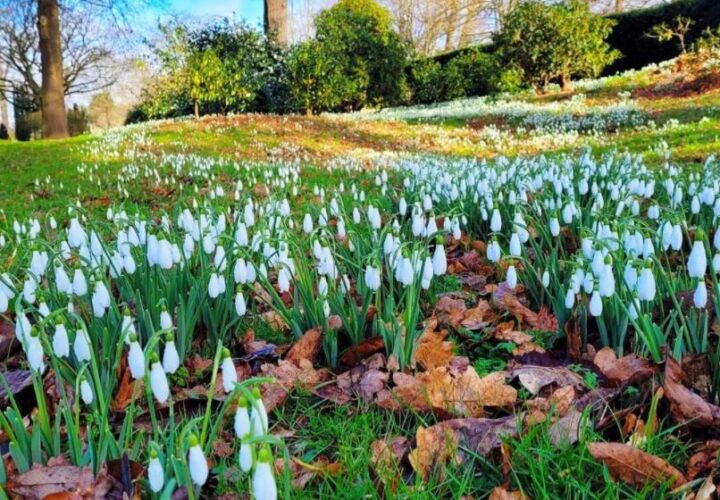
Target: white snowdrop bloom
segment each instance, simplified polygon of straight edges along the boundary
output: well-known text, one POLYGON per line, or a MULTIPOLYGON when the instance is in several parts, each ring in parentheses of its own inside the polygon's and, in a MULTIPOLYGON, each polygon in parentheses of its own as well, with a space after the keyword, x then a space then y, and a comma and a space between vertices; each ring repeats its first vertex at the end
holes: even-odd
POLYGON ((248 440, 243 440, 240 447, 238 459, 240 468, 243 472, 248 473, 252 469, 253 461, 253 457, 252 446, 246 441, 248 440))
POLYGON ((612 297, 615 293, 615 279, 612 266, 610 263, 606 263, 602 271, 599 276, 598 289, 599 292, 602 297, 612 297))
POLYGON ((642 254, 644 259, 648 259, 655 254, 655 251, 653 243, 651 239, 646 237, 643 241, 643 247, 642 254))
POLYGON ((43 277, 48 261, 48 256, 46 252, 42 252, 35 249, 32 253, 30 268, 30 272, 37 278, 43 277))
POLYGON ((168 399, 170 391, 166 374, 156 354, 152 353, 151 360, 150 381, 152 392, 155 398, 159 403, 164 404, 168 399))
POLYGON ((70 352, 69 340, 66 328, 60 317, 58 317, 55 327, 52 346, 55 356, 62 358, 68 357, 70 352))
POLYGON ((651 220, 656 220, 660 217, 660 213, 658 205, 651 205, 648 209, 647 213, 647 217, 651 220))
POLYGON ((331 313, 331 309, 329 303, 327 299, 325 299, 322 304, 322 308, 325 318, 329 317, 331 313))
POLYGON ((253 475, 252 482, 252 494, 254 499, 259 500, 277 500, 277 488, 272 469, 270 452, 268 448, 262 448, 258 454, 258 458, 253 475))
POLYGON ((154 448, 149 451, 150 457, 148 464, 148 479, 150 486, 150 488, 155 494, 161 491, 164 485, 164 471, 162 465, 154 448))
POLYGON ((521 243, 526 243, 529 239, 529 232, 527 229, 527 225, 521 213, 517 211, 514 217, 513 224, 516 233, 517 233, 521 243))
POLYGON ((161 306, 160 319, 160 325, 161 329, 165 330, 169 330, 173 328, 173 323, 172 318, 170 314, 167 310, 167 308, 164 304, 161 306))
POLYGON ((172 333, 168 333, 165 337, 166 342, 164 347, 162 364, 165 372, 171 374, 176 372, 180 365, 180 359, 174 339, 174 335, 172 333))
POLYGON ((247 227, 243 222, 239 222, 237 226, 234 239, 238 246, 243 247, 247 246, 249 242, 249 238, 248 234, 247 227))
POLYGON ((131 253, 129 253, 123 257, 123 266, 125 271, 129 275, 133 275, 136 270, 136 263, 131 253))
POLYGON ((248 228, 252 227, 255 223, 255 216, 252 204, 248 202, 245 207, 244 212, 244 220, 245 224, 248 228))
POLYGON ((672 231, 670 243, 670 246, 673 250, 678 251, 681 249, 683 240, 682 233, 682 229, 680 225, 681 224, 677 224, 672 227, 672 231))
POLYGON ((327 295, 328 289, 328 284, 326 279, 324 275, 319 279, 317 290, 318 288, 318 294, 320 297, 324 297, 327 295))
POLYGON ((650 267, 646 266, 641 270, 636 287, 639 300, 650 301, 655 300, 656 286, 654 275, 650 267))
POLYGON ((233 269, 234 280, 236 284, 243 284, 247 283, 247 266, 245 260, 240 258, 235 261, 233 269))
POLYGON ((77 218, 72 218, 68 230, 68 237, 67 241, 72 248, 77 248, 83 245, 86 241, 87 237, 84 230, 80 224, 77 218))
MULTIPOLYGON (((712 264, 714 271, 716 274, 720 273, 720 253, 715 253, 712 260, 712 264)), ((0 305, 0 312, 2 312, 2 308, 0 305)))
POLYGON ((221 366, 223 379, 223 388, 226 393, 231 392, 234 388, 237 381, 237 373, 231 357, 230 352, 227 348, 223 348, 223 358, 221 366))
POLYGON ((203 250, 206 254, 210 255, 215 251, 216 245, 215 239, 213 238, 212 234, 208 233, 203 238, 203 250))
POLYGON ((513 232, 510 239, 509 248, 510 255, 514 257, 520 257, 522 249, 521 246, 520 238, 517 232, 513 232))
POLYGON ((44 300, 38 305, 38 310, 41 316, 45 318, 45 317, 49 316, 51 312, 46 302, 44 300))
POLYGON ((623 273, 623 277, 624 281, 629 289, 631 290, 635 289, 636 283, 637 285, 638 275, 637 271, 631 263, 632 262, 627 262, 624 269, 623 273))
POLYGON ((414 278, 414 271, 411 260, 403 256, 400 256, 397 273, 397 278, 400 283, 406 286, 412 285, 414 278))
POLYGON ((163 239, 158 242, 157 257, 157 263, 161 268, 166 270, 171 269, 174 261, 173 256, 173 250, 171 244, 165 239, 163 239))
POLYGON ((433 273, 434 271, 435 276, 440 276, 446 274, 447 270, 447 260, 444 247, 441 239, 436 244, 432 259, 433 273))
POLYGON ((601 251, 596 251, 592 258, 591 267, 592 273, 596 276, 600 276, 602 273, 605 266, 605 257, 601 251))
POLYGON ((253 436, 260 437, 267 434, 269 427, 268 415, 264 404, 261 397, 261 393, 257 387, 252 390, 253 397, 252 404, 252 408, 250 420, 253 436))
POLYGON ((84 328, 77 328, 75 338, 73 344, 73 351, 78 361, 82 363, 83 362, 91 360, 91 349, 90 340, 87 333, 84 328))
MULTIPOLYGON (((697 235, 689 255, 687 265, 688 275, 692 278, 702 278, 705 276, 707 265, 707 261, 704 243, 702 239, 702 235, 698 236, 697 235)), ((700 233, 699 229, 697 233, 700 233)))
POLYGON ((313 222, 312 218, 309 213, 306 213, 303 220, 303 233, 308 234, 312 233, 313 229, 314 229, 313 222))
POLYGON ((188 465, 192 482, 197 486, 203 486, 207 480, 209 474, 209 470, 207 460, 196 436, 194 435, 190 435, 189 440, 188 465))
POLYGON ((359 224, 361 220, 361 214, 357 207, 355 207, 353 208, 352 217, 353 221, 355 224, 359 224))
POLYGON ((501 257, 501 249, 499 243, 496 239, 493 239, 487 249, 486 252, 488 260, 494 263, 499 262, 501 257))
POLYGON ((34 371, 41 374, 43 373, 45 368, 43 347, 39 337, 39 333, 37 330, 33 329, 27 339, 26 352, 29 366, 34 371))
POLYGON ((426 257, 423 263, 422 271, 421 286, 425 290, 429 289, 434 273, 433 265, 431 257, 426 257))
POLYGON ((278 279, 278 287, 280 292, 283 293, 290 291, 290 277, 288 272, 286 268, 282 267, 279 271, 277 281, 278 279))
POLYGON ((574 307, 575 301, 575 293, 572 287, 569 287, 566 293, 565 300, 565 306, 567 309, 571 309, 574 307))
POLYGON ((375 291, 380 287, 381 283, 380 272, 378 268, 374 267, 370 264, 367 264, 365 271, 365 284, 370 290, 375 291))
POLYGON ((405 216, 407 212, 407 203, 406 201, 402 196, 399 201, 398 207, 398 211, 400 216, 405 216))
POLYGON ((237 438, 242 439, 249 436, 251 430, 249 413, 248 410, 248 400, 243 396, 238 397, 238 404, 234 419, 234 430, 237 438))
POLYGON ((243 294, 240 287, 238 286, 235 296, 234 303, 236 314, 240 317, 245 316, 246 312, 246 302, 243 294))
POLYGON ((502 228, 502 221, 500 213, 497 208, 492 211, 490 226, 491 232, 499 232, 502 228))
POLYGON ((506 277, 506 281, 508 285, 511 289, 515 289, 517 285, 517 273, 514 264, 512 264, 508 267, 506 277))
POLYGON ((595 290, 592 294, 589 304, 589 311, 592 316, 596 317, 602 315, 603 306, 601 297, 599 291, 595 290))
POLYGON ((583 256, 587 259, 591 259, 594 257, 595 251, 592 240, 588 237, 584 237, 581 241, 581 249, 583 256))
POLYGON ((73 289, 73 293, 77 296, 81 297, 86 295, 88 291, 87 281, 81 269, 77 267, 74 272, 72 285, 73 289))
POLYGON ((145 376, 145 358, 144 353, 139 343, 136 335, 132 335, 130 341, 128 360, 128 365, 133 379, 139 379, 145 376))
POLYGON ((66 272, 62 264, 58 263, 54 267, 54 274, 56 287, 58 291, 67 294, 71 294, 73 290, 73 287, 69 277, 66 272))
POLYGON ((707 290, 704 280, 698 280, 696 288, 693 295, 693 303, 696 308, 703 308, 706 306, 708 297, 707 290))
POLYGON ((209 279, 208 286, 208 294, 211 299, 217 298, 221 293, 222 286, 221 282, 224 280, 218 276, 217 272, 213 271, 209 279))
POLYGON ((628 317, 631 321, 635 321, 639 317, 641 310, 640 304, 636 295, 634 295, 628 306, 628 317))
POLYGON ((698 214, 700 210, 700 202, 697 196, 693 196, 692 200, 691 201, 691 213, 694 214, 698 214))
POLYGON ((582 283, 582 288, 586 294, 591 294, 594 289, 594 279, 595 281, 594 275, 590 272, 585 272, 582 283))
POLYGON ((92 388, 88 381, 84 377, 80 384, 80 391, 81 397, 85 405, 91 405, 94 399, 94 396, 92 388))
POLYGON ((557 237, 560 233, 560 225, 558 220, 556 217, 552 217, 549 224, 549 229, 553 237, 557 237))
POLYGON ((549 287, 550 283, 550 274, 548 270, 545 270, 542 275, 541 282, 543 286, 545 288, 549 287))
POLYGON ((29 274, 25 280, 23 286, 23 297, 25 301, 29 304, 34 304, 36 301, 36 294, 37 284, 32 274, 29 274))
POLYGON ((31 325, 24 311, 20 311, 16 316, 15 329, 16 337, 19 342, 24 345, 31 332, 31 325))

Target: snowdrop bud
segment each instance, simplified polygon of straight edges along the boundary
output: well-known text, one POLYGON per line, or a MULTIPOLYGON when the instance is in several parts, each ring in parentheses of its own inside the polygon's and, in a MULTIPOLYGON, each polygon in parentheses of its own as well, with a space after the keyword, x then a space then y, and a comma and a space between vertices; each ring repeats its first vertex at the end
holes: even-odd
POLYGON ((502 220, 498 209, 497 208, 493 210, 493 211, 491 219, 490 226, 491 231, 495 232, 499 232, 501 230, 502 226, 502 220))
POLYGON ((656 285, 654 276, 651 268, 646 265, 641 271, 638 278, 637 287, 638 299, 646 301, 650 301, 654 300, 656 291, 656 285))
POLYGON ((150 458, 148 464, 148 480, 150 485, 150 489, 154 492, 157 493, 161 491, 164 485, 164 471, 158 456, 158 454, 154 447, 151 447, 149 454, 150 458))
POLYGON ((62 358, 69 356, 69 341, 67 332, 64 323, 62 322, 62 318, 58 317, 55 327, 55 331, 53 339, 53 351, 56 356, 62 358))
POLYGON ((508 285, 511 289, 515 289, 517 285, 517 273, 514 264, 511 264, 508 268, 507 270, 506 281, 508 285))
POLYGON ((145 376, 145 360, 144 353, 138 341, 136 334, 132 334, 130 340, 130 345, 128 357, 128 364, 132 377, 137 380, 145 376))
POLYGON ((36 329, 32 329, 27 342, 26 351, 29 366, 34 371, 40 373, 44 372, 45 367, 43 359, 44 359, 44 354, 42 344, 39 337, 39 333, 36 329))
POLYGON ((90 361, 91 357, 91 348, 89 338, 87 332, 82 328, 77 328, 76 333, 73 345, 73 350, 76 357, 79 362, 90 361))
POLYGON ((565 300, 565 306, 567 309, 571 309, 574 307, 575 301, 575 295, 574 291, 572 287, 569 287, 566 293, 565 300))
POLYGON ((167 312, 167 307, 163 304, 161 307, 160 319, 160 323, 161 329, 166 330, 170 330, 173 328, 173 324, 172 319, 168 311, 167 312))
POLYGON ((521 244, 519 236, 517 232, 513 232, 510 239, 509 250, 511 256, 516 257, 521 257, 521 244))
POLYGON ((163 356, 163 368, 165 372, 171 374, 176 372, 180 365, 179 355, 174 340, 174 335, 171 333, 167 333, 165 337, 166 341, 163 356))
POLYGON ((164 404, 167 400, 169 396, 169 387, 167 377, 156 353, 151 353, 151 361, 150 382, 152 391, 154 396, 159 403, 164 404))
POLYGON ((248 444, 247 439, 241 440, 241 446, 239 452, 239 457, 238 457, 240 468, 243 472, 247 473, 252 469, 253 461, 253 456, 252 445, 248 444))
POLYGON ((501 251, 499 243, 497 239, 493 239, 490 243, 486 252, 488 260, 494 263, 500 262, 501 255, 501 251))
POLYGON ((306 213, 303 220, 303 233, 308 234, 312 233, 313 229, 314 230, 312 216, 311 218, 310 214, 306 213))
POLYGON ((696 308, 703 308, 706 306, 708 297, 707 290, 704 280, 698 280, 696 288, 693 295, 693 303, 696 308))
POLYGON ((223 381, 223 387, 226 393, 230 392, 234 389, 237 382, 237 373, 231 357, 230 352, 227 348, 223 348, 223 358, 221 367, 222 371, 223 381))
POLYGON ((264 436, 268 430, 268 418, 265 406, 262 400, 260 391, 256 386, 252 392, 254 398, 251 416, 251 426, 254 436, 257 437, 264 436))
POLYGON ((560 231, 560 225, 558 219, 554 216, 550 221, 549 227, 551 234, 553 237, 557 237, 559 235, 560 231))
POLYGON ((236 293, 234 302, 236 314, 240 317, 245 316, 246 312, 246 304, 245 299, 240 286, 237 286, 236 293))
POLYGON ((542 279, 541 279, 543 287, 547 288, 550 284, 550 275, 549 271, 545 270, 542 275, 542 279))
POLYGON ((716 274, 720 273, 720 253, 715 253, 713 257, 712 264, 714 270, 716 274))
POLYGON ((243 396, 238 397, 238 405, 234 420, 234 428, 237 438, 242 439, 249 435, 251 429, 250 424, 248 408, 248 400, 243 396))
POLYGON ((253 475, 252 484, 252 488, 253 498, 257 500, 277 500, 277 489, 272 469, 271 462, 272 457, 268 448, 264 446, 258 454, 258 458, 253 475))
POLYGON ((681 249, 683 237, 682 236, 682 230, 681 225, 677 224, 672 227, 672 230, 670 242, 670 246, 673 250, 677 251, 681 249))
POLYGON ((289 277, 288 272, 285 267, 282 267, 278 273, 278 287, 280 292, 283 293, 290 291, 290 281, 289 277))
POLYGON ((432 260, 433 267, 433 271, 436 276, 440 276, 445 274, 447 270, 447 261, 445 251, 443 244, 442 238, 438 238, 435 248, 432 260))
POLYGON ((592 316, 596 317, 601 315, 603 309, 602 300, 599 291, 595 290, 592 294, 589 304, 589 311, 592 316))
POLYGON ((630 262, 627 262, 625 266, 623 274, 623 278, 628 288, 632 291, 635 287, 638 279, 638 274, 636 270, 630 262))
POLYGON ((192 482, 198 486, 203 486, 207 480, 209 472, 208 464, 206 458, 197 438, 194 434, 190 434, 189 441, 188 465, 192 482))
POLYGON ((689 255, 687 265, 688 275, 693 278, 703 278, 705 274, 707 265, 707 259, 703 240, 704 236, 703 231, 697 230, 696 237, 689 255))
POLYGON ((80 385, 80 389, 81 397, 84 403, 88 405, 92 404, 94 397, 93 391, 91 386, 87 380, 84 377, 80 385))
POLYGON ((87 294, 88 289, 86 280, 84 275, 81 269, 77 267, 74 272, 72 285, 73 289, 73 293, 77 296, 83 296, 87 294))
POLYGON ((381 283, 379 270, 370 264, 367 264, 365 272, 365 285, 371 290, 375 291, 379 288, 381 283))

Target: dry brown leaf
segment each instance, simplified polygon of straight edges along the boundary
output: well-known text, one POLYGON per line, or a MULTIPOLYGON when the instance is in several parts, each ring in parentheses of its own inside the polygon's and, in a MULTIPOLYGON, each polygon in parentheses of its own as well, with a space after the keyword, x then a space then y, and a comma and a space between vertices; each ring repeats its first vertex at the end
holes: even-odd
POLYGON ((690 457, 686 469, 687 476, 690 481, 707 474, 711 474, 714 467, 717 461, 718 453, 720 450, 720 441, 713 440, 703 443, 690 457))
POLYGON ((573 445, 580 439, 581 423, 583 414, 572 407, 565 416, 559 419, 551 425, 548 431, 548 435, 550 440, 554 446, 573 445))
POLYGON ((579 324, 577 320, 574 319, 566 322, 565 326, 566 342, 569 356, 575 360, 579 360, 581 356, 581 352, 582 342, 579 324))
MULTIPOLYGON (((331 463, 325 456, 321 455, 312 463, 307 463, 296 457, 291 457, 290 462, 290 473, 292 480, 292 486, 297 489, 303 489, 313 478, 336 475, 342 472, 344 467, 339 463, 331 463)), ((276 459, 274 464, 277 475, 284 474, 285 463, 284 459, 276 459)))
POLYGON ((550 367, 531 365, 524 365, 512 370, 509 374, 510 379, 518 378, 523 386, 532 394, 535 395, 539 393, 541 389, 548 385, 553 384, 557 385, 561 387, 570 385, 579 389, 583 388, 583 379, 576 373, 565 367, 560 366, 556 367, 550 367))
POLYGON ((29 470, 11 479, 7 486, 9 492, 13 495, 30 500, 40 500, 50 495, 71 494, 71 498, 86 499, 96 498, 94 493, 95 479, 90 467, 82 468, 70 465, 50 465, 46 467, 36 465, 29 470))
POLYGON ((684 375, 680 366, 672 357, 668 356, 665 367, 664 392, 669 402, 671 415, 676 422, 699 428, 716 428, 720 423, 720 407, 707 402, 700 396, 683 385, 684 375))
POLYGON ((364 359, 371 355, 381 351, 384 349, 384 341, 381 336, 377 336, 366 339, 344 351, 340 358, 340 362, 344 365, 352 367, 357 365, 364 359))
POLYGON ((558 389, 548 398, 549 405, 553 407, 559 416, 564 416, 571 408, 576 396, 575 388, 571 385, 565 386, 558 389))
POLYGON ((490 303, 481 299, 476 307, 466 310, 463 319, 460 324, 462 326, 470 330, 479 330, 487 326, 490 322, 493 316, 490 303))
POLYGON ((395 437, 388 439, 374 441, 370 447, 371 453, 371 465, 373 470, 385 487, 394 493, 403 477, 403 472, 401 463, 408 454, 411 448, 409 440, 404 437, 395 437))
POLYGON ((588 444, 588 450, 593 457, 607 466, 611 474, 615 479, 631 485, 640 487, 652 484, 663 483, 671 479, 671 488, 677 488, 685 483, 686 479, 682 473, 664 460, 660 458, 623 443, 611 443, 596 442, 588 444))
POLYGON ((425 369, 430 370, 439 366, 447 366, 454 357, 454 345, 451 341, 446 341, 447 331, 434 331, 437 324, 437 320, 430 320, 420 340, 413 357, 414 364, 419 365, 425 369))
POLYGON ((609 347, 605 347, 596 353, 593 362, 610 383, 617 386, 630 384, 631 385, 639 384, 652 377, 655 371, 655 367, 650 361, 639 358, 635 354, 630 354, 618 359, 613 349, 609 347))
POLYGON ((458 464, 465 460, 465 453, 460 448, 469 450, 473 454, 487 455, 492 450, 500 447, 503 436, 515 436, 518 431, 518 416, 509 416, 497 419, 477 418, 454 419, 445 421, 427 428, 419 427, 416 433, 416 448, 410 452, 409 459, 413 468, 423 479, 427 479, 431 471, 440 471, 449 460, 455 460, 458 464))
POLYGON ((328 373, 324 370, 316 370, 310 361, 303 359, 297 364, 291 361, 283 360, 278 361, 278 365, 270 364, 263 364, 261 367, 261 375, 273 377, 276 381, 270 383, 262 384, 262 398, 268 412, 272 411, 276 406, 282 403, 294 386, 297 384, 307 389, 312 390, 319 384, 328 379, 328 373))
POLYGON ((493 333, 493 338, 497 340, 513 342, 517 346, 513 352, 513 356, 519 356, 531 352, 537 352, 542 353, 546 351, 532 342, 534 339, 530 334, 520 331, 514 329, 514 321, 510 321, 498 324, 493 333))
POLYGON ((119 382, 118 388, 115 397, 112 402, 111 409, 116 412, 121 412, 125 410, 133 400, 142 396, 142 390, 144 385, 142 379, 135 381, 132 377, 128 365, 128 357, 127 352, 124 352, 117 370, 117 378, 119 382))
POLYGON ((520 491, 510 491, 505 488, 501 486, 496 486, 492 491, 487 500, 528 500, 529 497, 520 491))
POLYGON ((316 327, 305 332, 301 338, 292 345, 285 358, 286 360, 295 362, 297 364, 303 359, 309 360, 312 363, 316 363, 318 355, 322 346, 323 333, 321 327, 316 327))
POLYGON ((464 318, 466 309, 464 300, 460 299, 455 299, 448 295, 444 295, 439 300, 435 308, 434 315, 437 319, 437 324, 451 326, 456 329, 459 327, 464 318))

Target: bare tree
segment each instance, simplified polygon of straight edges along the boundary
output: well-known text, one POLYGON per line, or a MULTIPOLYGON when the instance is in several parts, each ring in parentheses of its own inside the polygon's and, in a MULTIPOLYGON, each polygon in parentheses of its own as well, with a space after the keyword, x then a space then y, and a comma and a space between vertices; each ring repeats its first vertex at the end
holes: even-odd
POLYGON ((50 139, 69 137, 64 97, 64 89, 59 6, 57 0, 38 0, 37 20, 41 65, 42 83, 40 91, 40 100, 42 116, 42 125, 43 137, 50 139))
MULTIPOLYGON (((12 135, 10 131, 9 116, 8 102, 1 93, 0 96, 0 124, 4 125, 9 135, 12 135)), ((7 71, 7 67, 0 61, 0 78, 3 78, 7 71)))
POLYGON ((288 26, 289 22, 288 13, 288 0, 264 0, 264 24, 265 32, 274 36, 279 43, 283 44, 287 44, 289 40, 289 31, 288 26))

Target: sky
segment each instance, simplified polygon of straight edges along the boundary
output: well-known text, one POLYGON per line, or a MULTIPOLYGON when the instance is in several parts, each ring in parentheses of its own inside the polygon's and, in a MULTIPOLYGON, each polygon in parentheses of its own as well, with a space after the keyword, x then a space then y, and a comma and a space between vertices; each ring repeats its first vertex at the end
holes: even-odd
POLYGON ((165 0, 164 10, 182 13, 186 13, 195 17, 214 17, 218 16, 235 17, 239 19, 243 19, 250 24, 255 25, 261 25, 263 17, 263 0, 165 0))

